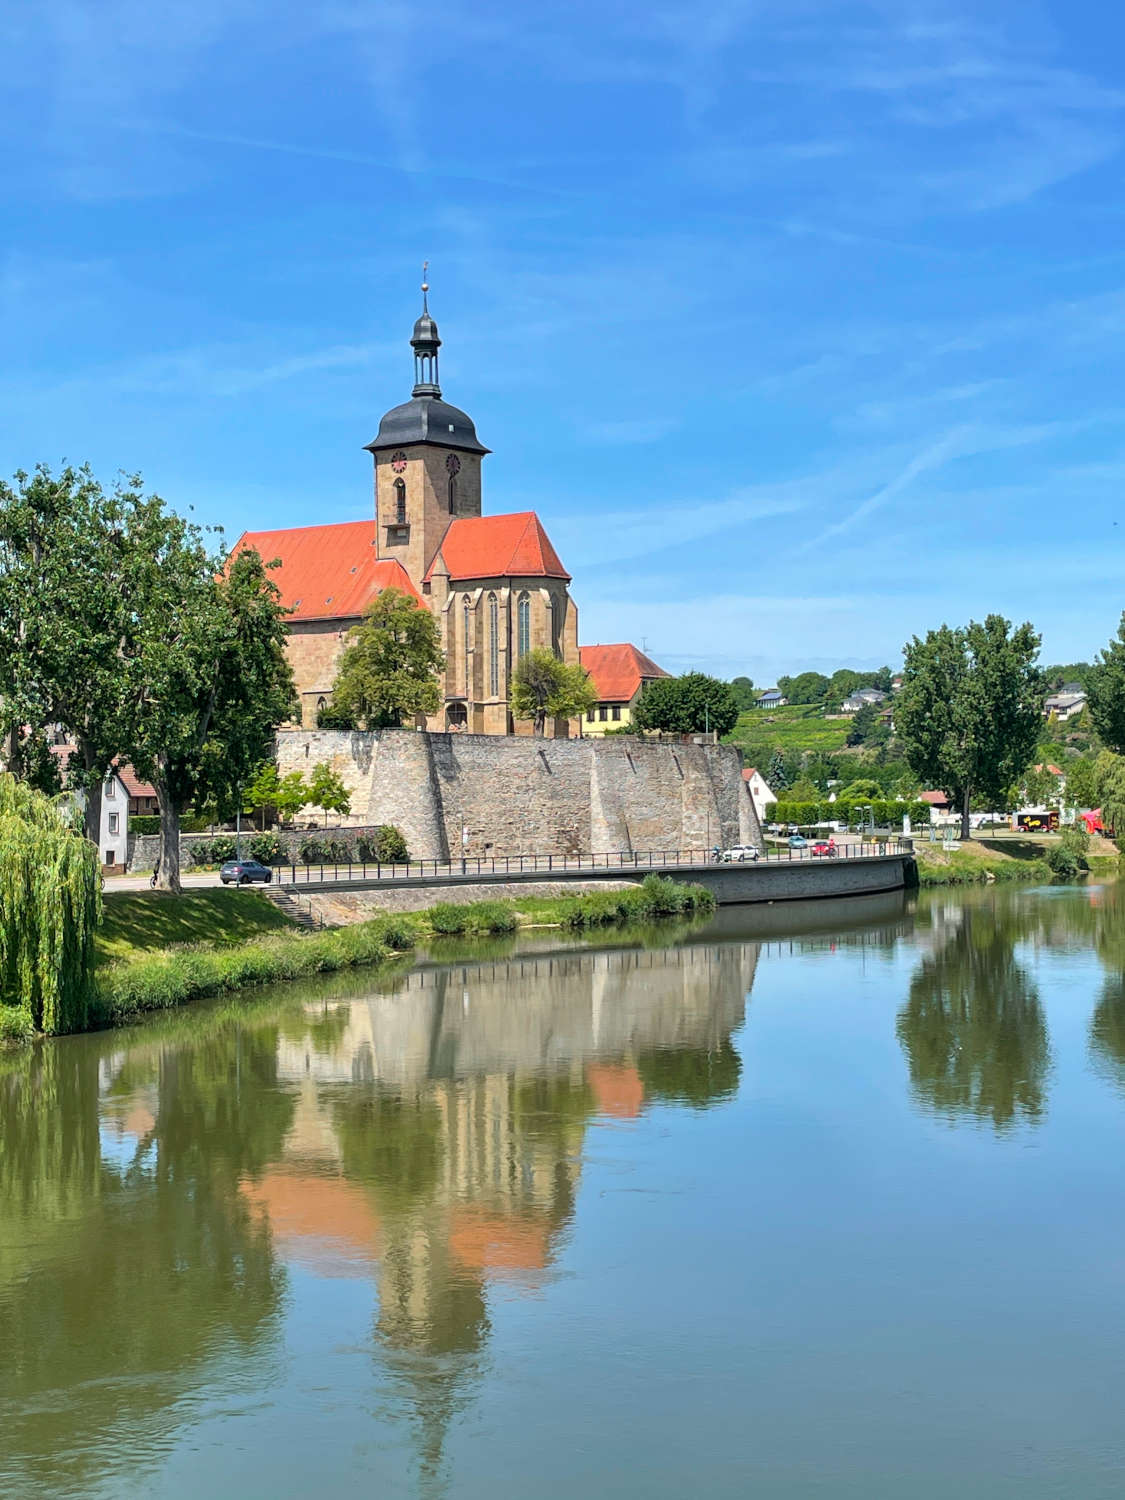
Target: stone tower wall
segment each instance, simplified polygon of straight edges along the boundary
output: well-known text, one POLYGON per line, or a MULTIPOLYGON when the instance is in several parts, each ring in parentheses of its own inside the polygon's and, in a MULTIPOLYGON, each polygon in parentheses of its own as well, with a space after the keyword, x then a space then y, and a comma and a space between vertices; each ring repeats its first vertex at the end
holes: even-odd
POLYGON ((730 746, 656 743, 629 739, 559 739, 404 731, 353 734, 330 731, 283 731, 277 736, 278 764, 282 774, 295 769, 307 774, 316 763, 326 760, 343 778, 352 794, 352 820, 357 824, 390 823, 402 828, 414 858, 455 858, 462 849, 462 827, 468 827, 467 852, 472 855, 569 854, 698 849, 742 843, 761 845, 761 833, 736 749, 730 746))

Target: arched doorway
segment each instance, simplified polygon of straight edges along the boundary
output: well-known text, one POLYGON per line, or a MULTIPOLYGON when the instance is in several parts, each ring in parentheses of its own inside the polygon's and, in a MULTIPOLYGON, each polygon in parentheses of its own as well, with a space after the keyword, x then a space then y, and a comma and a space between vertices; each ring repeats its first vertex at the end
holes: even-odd
POLYGON ((447 704, 446 717, 448 731, 463 731, 467 729, 467 709, 465 703, 455 702, 447 704))

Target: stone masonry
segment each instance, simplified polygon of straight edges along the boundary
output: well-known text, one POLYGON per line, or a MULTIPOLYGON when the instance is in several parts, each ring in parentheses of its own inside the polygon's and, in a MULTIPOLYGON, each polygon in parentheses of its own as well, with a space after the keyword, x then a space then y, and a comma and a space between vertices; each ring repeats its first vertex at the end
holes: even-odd
POLYGON ((494 858, 522 854, 578 854, 696 849, 739 844, 762 845, 761 832, 735 747, 709 744, 667 744, 623 737, 570 740, 395 730, 369 733, 308 730, 279 732, 276 752, 281 775, 296 769, 306 776, 317 762, 326 762, 341 776, 352 795, 351 820, 357 825, 393 824, 402 830, 413 858, 444 859, 461 854, 494 858))

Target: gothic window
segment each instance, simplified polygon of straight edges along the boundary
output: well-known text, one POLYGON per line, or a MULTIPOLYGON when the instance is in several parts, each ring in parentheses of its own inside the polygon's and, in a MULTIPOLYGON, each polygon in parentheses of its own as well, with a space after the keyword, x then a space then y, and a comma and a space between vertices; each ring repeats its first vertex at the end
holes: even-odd
POLYGON ((456 482, 456 476, 451 474, 448 481, 448 503, 449 513, 452 515, 456 514, 457 503, 456 482))
POLYGON ((546 606, 547 639, 551 649, 558 655, 559 651, 556 637, 555 616, 555 604, 553 598, 548 594, 546 606))
POLYGON ((527 592, 522 592, 519 597, 517 607, 517 658, 522 659, 530 651, 530 599, 527 592))
POLYGON ((499 612, 497 596, 491 592, 488 597, 489 629, 490 635, 489 688, 490 696, 496 698, 499 694, 499 612))
POLYGON ((464 668, 464 685, 466 697, 472 697, 471 670, 471 608, 469 596, 465 595, 463 601, 463 646, 464 668))
POLYGON ((399 526, 407 525, 406 494, 405 482, 400 478, 396 478, 394 482, 396 515, 395 516, 395 524, 399 526))

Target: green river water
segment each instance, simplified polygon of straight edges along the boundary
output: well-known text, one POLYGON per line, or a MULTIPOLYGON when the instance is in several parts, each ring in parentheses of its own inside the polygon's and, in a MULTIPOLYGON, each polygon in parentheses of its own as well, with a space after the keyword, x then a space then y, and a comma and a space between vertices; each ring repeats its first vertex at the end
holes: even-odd
POLYGON ((772 1500, 990 1500, 1120 1496, 1125 1484, 1125 889, 1094 887, 886 896, 812 905, 727 909, 700 931, 566 948, 543 935, 389 976, 358 973, 177 1014, 135 1030, 68 1039, 0 1060, 0 1496, 162 1500, 378 1497, 768 1497, 772 1500))

